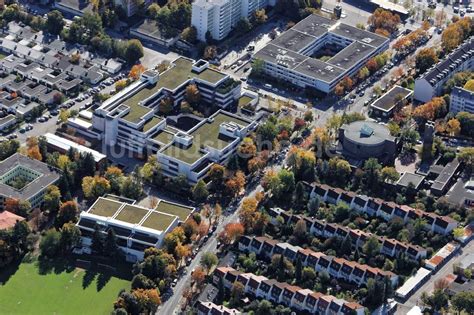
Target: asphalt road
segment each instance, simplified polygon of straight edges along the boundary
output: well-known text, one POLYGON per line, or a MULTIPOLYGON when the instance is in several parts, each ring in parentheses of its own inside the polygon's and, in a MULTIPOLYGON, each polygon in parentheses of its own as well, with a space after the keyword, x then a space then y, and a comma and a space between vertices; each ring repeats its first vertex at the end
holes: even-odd
MULTIPOLYGON (((160 307, 157 314, 168 315, 173 314, 177 314, 184 289, 190 285, 191 281, 191 271, 200 265, 200 260, 203 253, 210 252, 216 253, 217 249, 217 237, 227 223, 238 221, 238 209, 242 201, 241 199, 238 206, 230 215, 223 215, 219 222, 216 230, 208 240, 201 248, 196 256, 191 263, 186 269, 187 273, 180 279, 174 289, 173 295, 164 303, 160 307)), ((245 196, 254 196, 259 190, 260 192, 263 188, 259 185, 252 190, 245 196)))
POLYGON ((407 314, 410 309, 416 305, 421 305, 421 294, 426 291, 429 295, 434 289, 434 285, 437 280, 445 277, 449 274, 453 274, 453 265, 460 261, 469 254, 474 253, 474 241, 472 241, 460 250, 456 256, 455 256, 448 262, 420 288, 404 303, 398 306, 396 314, 399 315, 407 314))

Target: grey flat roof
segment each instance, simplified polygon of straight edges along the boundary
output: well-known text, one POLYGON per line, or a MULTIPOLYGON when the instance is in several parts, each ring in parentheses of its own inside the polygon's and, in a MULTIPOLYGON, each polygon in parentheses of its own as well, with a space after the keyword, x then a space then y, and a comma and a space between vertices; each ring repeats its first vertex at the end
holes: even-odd
POLYGON ((272 41, 272 44, 278 46, 282 48, 292 50, 290 51, 298 52, 316 40, 314 36, 290 29, 272 41))
POLYGON ((431 189, 444 190, 444 189, 449 182, 452 177, 454 175, 458 168, 460 163, 457 159, 454 159, 453 161, 449 163, 444 167, 442 171, 434 181, 434 182, 431 187, 431 189))
POLYGON ((293 69, 302 62, 308 58, 305 56, 292 51, 281 48, 270 43, 262 49, 255 54, 255 58, 261 59, 269 62, 281 65, 285 63, 287 68, 293 69))
POLYGON ((310 34, 314 36, 318 37, 326 33, 329 27, 335 24, 336 21, 322 16, 320 15, 312 14, 295 25, 292 29, 297 30, 301 32, 310 34))
POLYGON ((43 174, 28 184, 22 189, 18 190, 6 184, 0 183, 0 195, 1 195, 7 198, 11 198, 23 200, 27 200, 29 199, 48 186, 56 182, 60 177, 60 172, 56 169, 40 161, 32 159, 19 153, 17 153, 1 162, 0 163, 0 173, 2 175, 15 168, 21 166, 43 174))
POLYGON ((352 67, 356 64, 362 59, 366 56, 372 53, 375 49, 374 47, 367 44, 365 44, 356 41, 346 47, 328 61, 328 63, 332 64, 345 69, 348 69, 352 67))
POLYGON ((397 95, 401 95, 404 99, 406 98, 414 92, 410 90, 397 85, 398 86, 395 86, 375 101, 371 106, 380 109, 384 111, 390 111, 395 105, 395 99, 397 95))
POLYGON ((344 23, 339 23, 335 28, 331 30, 331 32, 341 36, 367 44, 376 47, 383 45, 388 39, 388 38, 382 36, 365 30, 362 30, 358 28, 344 23))
POLYGON ((420 184, 421 184, 425 177, 421 175, 408 172, 405 172, 400 178, 396 184, 405 187, 406 187, 410 184, 408 183, 412 183, 416 189, 420 184))
POLYGON ((389 41, 389 39, 373 33, 323 17, 319 15, 311 14, 275 39, 254 55, 255 58, 300 72, 309 77, 327 82, 331 82, 336 79, 340 78, 341 74, 347 71, 380 47, 389 41), (326 62, 309 57, 315 51, 304 50, 307 46, 317 47, 323 43, 330 36, 349 39, 350 44, 340 51, 327 62, 326 62), (341 69, 325 70, 327 66, 336 66, 341 69))
POLYGON ((464 203, 465 199, 474 200, 474 190, 469 189, 465 186, 470 182, 466 181, 461 178, 459 178, 456 183, 450 190, 447 194, 448 201, 453 204, 460 204, 464 203))
POLYGON ((316 76, 323 81, 327 82, 331 82, 341 76, 345 71, 345 70, 336 66, 328 64, 319 60, 311 58, 307 58, 307 59, 296 67, 296 70, 308 76, 312 77, 316 76))

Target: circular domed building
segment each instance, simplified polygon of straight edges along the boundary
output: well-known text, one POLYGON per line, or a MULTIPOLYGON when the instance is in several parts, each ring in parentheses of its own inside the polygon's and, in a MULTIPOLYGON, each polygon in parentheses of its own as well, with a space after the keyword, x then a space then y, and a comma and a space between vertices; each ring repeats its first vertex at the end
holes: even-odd
POLYGON ((396 137, 391 136, 387 127, 372 121, 356 121, 349 124, 344 124, 339 130, 339 142, 342 147, 342 155, 346 156, 352 159, 363 160, 370 158, 377 158, 383 161, 394 159, 397 145, 396 137))

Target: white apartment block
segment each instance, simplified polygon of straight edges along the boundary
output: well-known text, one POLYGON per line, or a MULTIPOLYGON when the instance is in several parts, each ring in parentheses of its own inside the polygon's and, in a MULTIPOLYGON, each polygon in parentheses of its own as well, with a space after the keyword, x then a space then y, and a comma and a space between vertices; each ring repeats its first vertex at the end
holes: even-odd
POLYGON ((192 5, 192 19, 191 23, 197 30, 197 36, 199 40, 206 41, 206 33, 209 32, 212 38, 216 40, 220 40, 224 39, 241 19, 250 19, 255 11, 268 6, 274 6, 276 0, 196 0, 192 5))
POLYGON ((451 53, 443 60, 431 68, 415 81, 414 99, 424 103, 429 101, 436 96, 441 95, 444 85, 455 73, 474 69, 474 40, 471 38, 451 53))
POLYGON ((309 87, 327 93, 332 92, 342 78, 354 76, 366 63, 369 59, 385 51, 389 46, 389 39, 371 32, 359 29, 353 26, 329 19, 319 15, 312 14, 304 19, 272 41, 253 56, 253 60, 263 60, 263 71, 268 75, 277 79, 289 82, 294 85, 303 88, 309 87), (320 58, 324 56, 331 58, 325 60, 320 58), (331 51, 331 56, 327 56, 327 51, 331 51))
POLYGON ((450 112, 456 113, 463 112, 474 113, 474 92, 468 90, 461 87, 455 87, 452 91, 450 98, 450 112))

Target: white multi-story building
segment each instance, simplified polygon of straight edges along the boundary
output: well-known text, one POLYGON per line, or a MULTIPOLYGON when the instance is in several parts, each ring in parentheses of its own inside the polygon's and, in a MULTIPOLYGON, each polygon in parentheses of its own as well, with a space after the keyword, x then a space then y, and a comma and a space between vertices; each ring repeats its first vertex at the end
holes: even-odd
POLYGON ((147 146, 147 139, 152 137, 165 124, 165 120, 154 115, 158 112, 161 100, 169 98, 176 107, 185 98, 186 88, 189 84, 195 84, 201 94, 201 100, 207 103, 214 104, 222 108, 226 108, 241 96, 241 84, 225 74, 210 68, 208 63, 202 60, 196 62, 182 57, 173 61, 169 69, 160 74, 154 71, 146 71, 142 74, 141 78, 103 103, 94 113, 92 120, 92 130, 97 131, 97 137, 103 139, 105 144, 109 146, 117 145, 132 152, 138 156, 143 156, 147 146))
POLYGON ((304 19, 275 39, 253 56, 253 60, 262 60, 264 73, 277 79, 286 81, 302 88, 312 88, 327 93, 332 92, 342 78, 354 76, 366 63, 369 59, 385 51, 389 46, 389 39, 371 32, 359 29, 353 26, 329 19, 319 15, 312 14, 304 19))
POLYGON ((455 73, 474 69, 474 40, 471 38, 451 53, 443 60, 429 69, 427 72, 417 79, 415 81, 414 99, 424 103, 430 101, 432 98, 441 94, 444 85, 455 73))
POLYGON ((455 87, 452 91, 450 98, 450 112, 456 113, 463 112, 474 113, 474 92, 468 90, 461 87, 455 87))
POLYGON ((159 200, 156 207, 152 209, 147 208, 136 205, 134 200, 127 199, 114 196, 111 198, 98 198, 94 204, 86 211, 81 212, 78 223, 76 224, 81 231, 81 247, 78 251, 91 253, 92 236, 96 226, 104 235, 112 228, 117 236, 117 244, 126 256, 127 261, 135 261, 143 259, 145 249, 152 247, 159 248, 162 244, 165 235, 187 219, 194 212, 194 208, 162 200, 159 200))
POLYGON ((70 120, 68 124, 82 134, 102 140, 106 147, 119 147, 139 158, 144 158, 148 155, 156 155, 164 173, 169 176, 184 175, 192 185, 206 176, 212 163, 224 163, 235 152, 242 139, 257 126, 257 121, 241 117, 222 110, 237 102, 242 97, 257 100, 258 96, 246 92, 242 96, 240 81, 236 81, 225 74, 210 68, 208 63, 202 60, 196 62, 182 57, 174 61, 169 69, 160 74, 149 70, 144 72, 141 78, 103 103, 93 114, 90 122, 79 123, 80 119, 70 120), (176 107, 184 98, 188 84, 195 84, 200 93, 201 101, 223 108, 205 119, 191 114, 179 114, 165 118, 157 115, 162 99, 169 98, 176 107))
POLYGON ((162 170, 165 175, 174 177, 180 175, 185 175, 190 183, 193 184, 206 176, 212 164, 215 163, 223 164, 235 153, 242 139, 252 130, 257 126, 257 122, 220 110, 210 117, 200 121, 188 131, 183 131, 167 126, 165 123, 150 141, 151 152, 157 151, 157 156, 162 170))
POLYGON ((239 20, 246 18, 246 19, 250 19, 255 11, 275 4, 275 0, 198 0, 192 3, 192 19, 191 23, 197 30, 197 36, 199 40, 206 41, 206 33, 209 32, 212 38, 216 40, 223 40, 235 26, 239 20))

